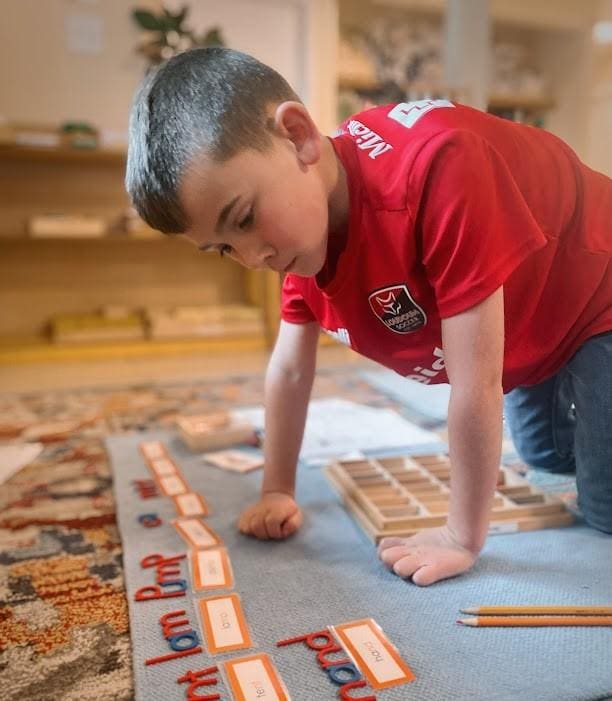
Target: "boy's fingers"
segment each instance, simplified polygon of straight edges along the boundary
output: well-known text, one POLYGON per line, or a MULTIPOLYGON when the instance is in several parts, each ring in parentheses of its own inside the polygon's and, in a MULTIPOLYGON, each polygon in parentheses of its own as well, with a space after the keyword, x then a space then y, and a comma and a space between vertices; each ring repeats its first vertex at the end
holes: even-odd
POLYGON ((444 568, 438 563, 430 565, 425 565, 419 568, 412 576, 412 581, 419 586, 428 586, 442 579, 452 576, 457 573, 449 572, 445 573, 444 568))
POLYGON ((288 537, 297 531, 301 527, 303 519, 302 516, 301 511, 298 510, 287 519, 285 521, 282 525, 282 537, 288 537))
POLYGON ((379 553, 380 560, 388 566, 392 567, 401 559, 409 555, 410 551, 405 545, 397 545, 399 546, 390 547, 379 553))
POLYGON ((264 521, 266 530, 269 537, 273 539, 278 539, 282 538, 282 523, 274 513, 268 512, 265 517, 264 521))
POLYGON ((257 513, 253 515, 250 524, 250 531, 253 535, 259 539, 263 540, 267 540, 268 536, 264 521, 261 514, 257 513))
POLYGON ((397 546, 406 544, 406 538, 394 537, 388 537, 382 539, 378 545, 377 550, 379 557, 383 551, 389 548, 397 546))
POLYGON ((412 581, 419 586, 427 586, 435 582, 456 576, 464 572, 470 567, 469 563, 450 559, 450 560, 437 561, 430 564, 425 564, 414 573, 412 577, 412 581))
POLYGON ((249 509, 244 511, 239 518, 238 523, 238 529, 243 533, 249 533, 249 526, 251 515, 251 510, 249 509))
POLYGON ((422 559, 412 553, 410 553, 396 560, 392 567, 393 571, 402 578, 408 578, 413 576, 415 572, 421 568, 425 564, 422 559))

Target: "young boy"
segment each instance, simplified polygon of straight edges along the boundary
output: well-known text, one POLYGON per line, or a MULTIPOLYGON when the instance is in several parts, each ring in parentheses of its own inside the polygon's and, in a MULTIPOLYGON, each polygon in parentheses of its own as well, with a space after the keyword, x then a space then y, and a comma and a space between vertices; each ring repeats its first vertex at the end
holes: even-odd
POLYGON ((278 73, 246 55, 226 49, 202 49, 175 56, 145 82, 136 99, 131 119, 127 187, 140 214, 150 225, 167 233, 181 233, 202 250, 215 250, 248 267, 269 268, 284 274, 281 327, 266 375, 266 459, 261 500, 241 514, 240 531, 261 538, 285 538, 301 527, 302 515, 294 497, 296 467, 315 367, 317 342, 321 328, 360 353, 422 383, 451 382, 448 429, 451 463, 451 493, 447 525, 407 538, 387 538, 379 545, 380 558, 399 575, 424 586, 470 569, 484 543, 500 458, 503 394, 507 392, 507 416, 518 450, 529 465, 553 471, 576 470, 580 506, 589 525, 612 533, 612 180, 585 167, 567 145, 547 132, 513 123, 441 99, 374 108, 349 119, 335 139, 324 138, 291 88, 278 73))

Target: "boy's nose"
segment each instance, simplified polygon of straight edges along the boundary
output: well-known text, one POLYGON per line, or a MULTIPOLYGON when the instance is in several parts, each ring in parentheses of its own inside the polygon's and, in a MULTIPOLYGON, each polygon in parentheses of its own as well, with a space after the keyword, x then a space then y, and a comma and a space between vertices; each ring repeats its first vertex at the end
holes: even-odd
POLYGON ((242 252, 242 257, 246 266, 255 269, 261 269, 271 267, 270 263, 276 253, 272 247, 262 242, 254 242, 253 244, 247 247, 247 249, 242 252))

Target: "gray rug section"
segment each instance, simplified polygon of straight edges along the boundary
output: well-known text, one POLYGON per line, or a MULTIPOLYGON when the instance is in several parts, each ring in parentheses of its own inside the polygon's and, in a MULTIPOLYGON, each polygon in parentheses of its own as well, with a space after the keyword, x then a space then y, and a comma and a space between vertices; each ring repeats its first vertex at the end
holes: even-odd
MULTIPOLYGON (((369 384, 396 400, 405 408, 402 412, 404 417, 415 422, 419 426, 437 430, 445 425, 447 420, 450 384, 427 385, 405 378, 390 370, 375 370, 373 371, 363 371, 359 373, 369 384)), ((534 484, 550 493, 576 491, 576 483, 573 475, 562 475, 530 470, 526 476, 534 484)), ((504 441, 502 449, 502 458, 504 463, 520 462, 506 426, 504 424, 504 441)))
POLYGON ((447 418, 448 408, 448 402, 450 395, 450 385, 446 384, 427 385, 405 378, 390 370, 376 370, 374 371, 362 371, 358 374, 365 379, 372 386, 401 403, 414 412, 418 424, 423 425, 425 419, 434 424, 445 423, 447 418))
MULTIPOLYGON (((184 552, 185 546, 168 521, 175 516, 169 498, 140 500, 130 482, 150 475, 136 448, 141 440, 164 439, 193 490, 204 494, 214 512, 206 520, 222 536, 228 549, 250 629, 258 650, 272 655, 294 701, 331 701, 337 698, 337 688, 317 665, 315 653, 302 644, 276 649, 276 641, 363 617, 375 618, 416 674, 416 682, 375 693, 383 701, 481 701, 592 701, 612 698, 612 628, 471 629, 455 625, 460 607, 491 604, 610 604, 612 600, 612 538, 582 526, 521 534, 491 537, 476 568, 462 577, 421 589, 392 575, 379 563, 373 546, 348 515, 318 469, 301 470, 298 497, 306 512, 305 525, 298 535, 287 542, 260 542, 240 536, 234 525, 241 509, 256 498, 261 474, 235 475, 204 465, 169 433, 151 433, 109 438, 108 445, 114 471, 119 524, 123 541, 137 699, 155 701, 186 699, 186 684, 178 685, 175 680, 188 670, 198 670, 239 653, 212 658, 205 653, 145 668, 144 659, 171 652, 160 631, 159 616, 182 608, 199 634, 192 596, 139 603, 132 599, 137 588, 154 583, 154 571, 140 568, 140 558, 152 553, 167 555, 184 552), (156 511, 166 522, 158 528, 144 529, 138 522, 139 514, 156 511)), ((181 564, 182 576, 188 577, 187 564, 181 564)), ((231 698, 226 689, 221 699, 231 698)))

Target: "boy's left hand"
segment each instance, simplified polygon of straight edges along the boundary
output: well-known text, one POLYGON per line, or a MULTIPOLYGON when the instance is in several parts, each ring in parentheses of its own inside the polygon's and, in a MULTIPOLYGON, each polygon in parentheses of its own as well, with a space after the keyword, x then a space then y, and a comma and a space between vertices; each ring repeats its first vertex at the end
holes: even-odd
POLYGON ((381 560, 401 578, 411 578, 414 583, 420 586, 427 586, 437 581, 458 575, 471 568, 478 555, 459 544, 446 525, 438 528, 432 528, 407 538, 391 537, 385 538, 378 544, 378 554, 381 560))

